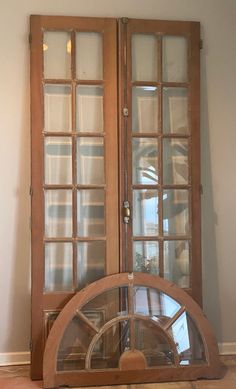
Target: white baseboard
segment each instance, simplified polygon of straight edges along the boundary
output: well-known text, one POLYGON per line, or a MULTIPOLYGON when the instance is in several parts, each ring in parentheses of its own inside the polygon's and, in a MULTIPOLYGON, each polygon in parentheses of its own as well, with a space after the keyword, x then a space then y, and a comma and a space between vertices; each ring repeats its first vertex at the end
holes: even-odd
POLYGON ((229 342, 227 343, 220 343, 218 344, 219 348, 219 351, 220 355, 231 355, 236 354, 236 342, 229 342))
MULTIPOLYGON (((11 353, 0 353, 0 366, 17 365, 23 365, 30 364, 30 352, 13 352, 11 353)), ((231 355, 236 354, 236 342, 232 342, 230 343, 220 343, 218 344, 219 348, 219 351, 220 355, 231 355)))
POLYGON ((10 353, 0 353, 0 366, 17 365, 23 365, 30 364, 30 352, 12 352, 10 353))

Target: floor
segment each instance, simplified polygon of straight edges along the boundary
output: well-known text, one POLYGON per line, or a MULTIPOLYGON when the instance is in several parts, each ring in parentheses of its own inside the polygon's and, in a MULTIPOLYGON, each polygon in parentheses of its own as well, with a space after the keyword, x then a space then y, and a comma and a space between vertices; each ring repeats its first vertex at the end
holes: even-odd
MULTIPOLYGON (((101 389, 166 389, 236 389, 236 356, 225 356, 221 359, 227 367, 227 371, 224 378, 220 380, 205 380, 188 382, 168 383, 139 384, 133 385, 129 385, 106 387, 98 387, 101 389)), ((29 365, 25 366, 20 366, 0 367, 0 389, 32 389, 43 388, 42 381, 31 381, 29 377, 29 365)))

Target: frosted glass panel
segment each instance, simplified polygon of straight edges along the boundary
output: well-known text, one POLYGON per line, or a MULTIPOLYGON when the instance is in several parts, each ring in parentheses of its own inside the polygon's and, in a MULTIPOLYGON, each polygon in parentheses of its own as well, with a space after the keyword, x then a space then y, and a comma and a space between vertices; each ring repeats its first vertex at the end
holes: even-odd
POLYGON ((136 271, 154 274, 159 274, 159 246, 158 242, 148 241, 136 241, 134 242, 133 243, 133 270, 136 271))
POLYGON ((77 200, 77 210, 78 232, 78 236, 104 236, 105 234, 104 204, 104 190, 96 189, 88 189, 78 191, 77 200))
POLYGON ((189 192, 188 190, 177 189, 173 190, 171 189, 163 191, 163 229, 165 235, 185 235, 189 233, 189 202, 188 198, 189 192))
POLYGON ((163 139, 163 179, 164 185, 170 184, 177 184, 181 185, 188 184, 188 174, 189 170, 188 163, 188 141, 185 139, 163 139))
POLYGON ((87 86, 78 86, 77 89, 77 102, 76 123, 76 127, 78 131, 89 132, 103 132, 103 125, 104 127, 103 118, 103 87, 87 86))
POLYGON ((158 234, 158 194, 157 190, 141 189, 143 190, 134 190, 133 193, 133 236, 154 236, 158 234))
POLYGON ((46 137, 45 140, 45 184, 72 184, 72 143, 71 138, 67 137, 46 137))
POLYGON ((153 138, 137 138, 133 139, 132 146, 132 166, 133 180, 133 184, 158 184, 158 159, 157 155, 158 151, 158 143, 157 139, 153 138))
POLYGON ((72 237, 72 190, 45 190, 45 235, 48 237, 72 237))
POLYGON ((93 32, 78 32, 76 38, 76 75, 77 79, 86 80, 103 80, 103 45, 102 34, 93 32))
POLYGON ((44 58, 44 78, 49 79, 66 79, 71 78, 71 38, 70 33, 61 31, 45 31, 44 34, 43 50, 44 58))
POLYGON ((190 285, 190 266, 189 257, 190 259, 189 250, 189 241, 164 241, 164 278, 174 282, 179 286, 183 288, 188 288, 190 285))
POLYGON ((188 97, 187 92, 188 92, 186 88, 163 88, 163 129, 164 133, 168 133, 187 134, 189 133, 188 112, 188 97))
POLYGON ((187 71, 187 40, 185 37, 175 36, 164 36, 163 39, 163 81, 172 82, 185 82, 188 80, 187 71))
POLYGON ((104 184, 104 151, 103 138, 89 137, 81 137, 77 139, 77 184, 89 184, 93 185, 100 184, 104 184))
POLYGON ((78 243, 77 275, 78 283, 78 288, 82 288, 92 282, 98 279, 103 277, 105 274, 105 242, 98 242, 84 242, 78 243))
POLYGON ((133 34, 132 39, 132 81, 157 81, 157 70, 158 72, 157 63, 157 51, 158 53, 157 44, 157 39, 155 35, 141 34, 133 34))
POLYGON ((146 86, 148 87, 133 87, 132 92, 132 132, 158 132, 158 102, 157 87, 152 87, 146 86))
POLYGON ((44 125, 45 131, 52 132, 66 132, 71 131, 71 87, 63 85, 46 85, 44 88, 44 125))
POLYGON ((73 286, 73 260, 72 243, 64 243, 60 242, 56 243, 50 243, 45 244, 45 285, 44 290, 47 292, 72 290, 73 286))

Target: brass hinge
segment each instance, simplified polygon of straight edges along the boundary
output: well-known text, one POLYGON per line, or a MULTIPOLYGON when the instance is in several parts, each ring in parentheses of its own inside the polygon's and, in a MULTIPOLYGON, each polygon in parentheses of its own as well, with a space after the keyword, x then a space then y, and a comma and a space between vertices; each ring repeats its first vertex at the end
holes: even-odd
POLYGON ((124 107, 123 110, 123 115, 124 117, 128 117, 129 116, 129 112, 127 107, 124 107))
POLYGON ((29 345, 29 350, 32 351, 32 340, 30 340, 29 345))
POLYGON ((200 39, 200 50, 203 49, 203 39, 200 39))
POLYGON ((128 202, 127 200, 123 202, 123 220, 125 224, 128 224, 130 222, 130 218, 131 214, 129 200, 128 202))
POLYGON ((127 24, 129 20, 127 17, 123 17, 122 16, 121 21, 123 24, 127 24))
POLYGON ((32 186, 30 186, 29 193, 30 196, 34 195, 33 194, 33 190, 32 186))
POLYGON ((30 46, 32 42, 32 34, 29 34, 28 39, 30 46))

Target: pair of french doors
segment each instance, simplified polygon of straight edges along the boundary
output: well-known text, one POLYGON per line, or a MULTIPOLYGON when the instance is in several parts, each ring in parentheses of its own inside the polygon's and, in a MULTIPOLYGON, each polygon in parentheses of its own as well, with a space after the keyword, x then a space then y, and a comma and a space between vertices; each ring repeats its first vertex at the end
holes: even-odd
POLYGON ((175 283, 189 292, 195 300, 201 303, 200 216, 199 139, 199 24, 192 22, 172 22, 148 20, 66 17, 31 16, 31 99, 32 145, 32 338, 32 379, 41 378, 43 352, 46 339, 57 315, 76 292, 95 280, 107 275, 125 271, 132 271, 156 274, 175 283))

